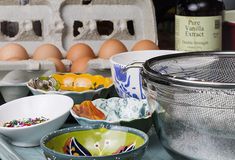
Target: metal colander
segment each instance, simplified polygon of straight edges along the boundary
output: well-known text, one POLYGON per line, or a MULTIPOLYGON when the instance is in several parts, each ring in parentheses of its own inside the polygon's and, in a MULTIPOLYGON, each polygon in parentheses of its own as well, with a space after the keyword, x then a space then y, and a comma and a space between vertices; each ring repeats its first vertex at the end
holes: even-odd
POLYGON ((163 144, 167 149, 191 159, 220 160, 234 160, 235 154, 235 53, 208 52, 204 53, 184 53, 157 57, 149 60, 144 63, 142 72, 143 82, 143 87, 149 103, 153 107, 157 107, 158 116, 156 122, 160 129, 160 137, 163 144))

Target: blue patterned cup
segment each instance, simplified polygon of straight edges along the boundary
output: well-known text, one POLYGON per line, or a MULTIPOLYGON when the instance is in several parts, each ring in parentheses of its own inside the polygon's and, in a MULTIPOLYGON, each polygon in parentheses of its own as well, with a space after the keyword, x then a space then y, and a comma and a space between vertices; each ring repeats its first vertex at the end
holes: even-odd
POLYGON ((139 99, 145 99, 146 97, 143 90, 142 85, 142 79, 140 73, 141 68, 133 66, 128 69, 126 69, 127 65, 129 66, 131 64, 138 62, 143 63, 147 60, 151 58, 168 54, 172 54, 177 52, 176 51, 170 50, 150 50, 146 51, 137 51, 127 52, 115 55, 110 58, 111 65, 111 69, 112 77, 114 81, 115 88, 119 96, 125 98, 131 97, 139 99))

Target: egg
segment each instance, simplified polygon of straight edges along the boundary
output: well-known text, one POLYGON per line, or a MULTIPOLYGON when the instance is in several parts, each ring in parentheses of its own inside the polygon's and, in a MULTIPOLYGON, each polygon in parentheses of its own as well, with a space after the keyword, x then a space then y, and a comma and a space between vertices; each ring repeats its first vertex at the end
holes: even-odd
POLYGON ((61 52, 60 51, 55 45, 47 43, 48 44, 44 44, 38 47, 34 52, 32 58, 35 60, 44 60, 48 58, 53 58, 62 59, 62 57, 63 57, 61 52))
POLYGON ((71 72, 76 73, 86 73, 88 68, 88 64, 89 60, 93 59, 90 57, 83 57, 81 58, 80 58, 73 62, 71 68, 71 72))
POLYGON ((10 59, 19 60, 25 60, 29 58, 28 54, 25 48, 19 44, 15 43, 11 43, 7 44, 1 48, 0 56, 0 60, 12 60, 10 59))
POLYGON ((84 43, 78 43, 76 44, 75 44, 71 47, 70 48, 67 53, 66 58, 72 61, 72 62, 83 57, 89 57, 94 58, 95 56, 95 55, 91 47, 84 43))
POLYGON ((50 57, 50 58, 45 59, 52 62, 55 64, 56 70, 58 72, 65 72, 66 70, 66 68, 62 61, 59 59, 50 57))
POLYGON ((17 61, 22 60, 17 57, 12 57, 14 58, 5 59, 8 61, 17 61))
POLYGON ((149 40, 141 40, 136 43, 134 45, 131 50, 133 51, 144 50, 159 50, 158 44, 157 46, 153 41, 149 40))
POLYGON ((106 40, 101 46, 98 53, 98 57, 104 59, 108 59, 112 56, 116 54, 122 53, 123 52, 127 52, 127 49, 125 45, 120 41, 116 39, 108 39, 110 40, 106 40))

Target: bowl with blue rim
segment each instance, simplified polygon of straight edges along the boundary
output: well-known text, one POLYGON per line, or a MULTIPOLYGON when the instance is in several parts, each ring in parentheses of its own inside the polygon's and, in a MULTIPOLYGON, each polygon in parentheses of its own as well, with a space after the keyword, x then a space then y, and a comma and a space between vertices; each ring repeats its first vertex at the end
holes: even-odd
POLYGON ((91 160, 113 160, 117 159, 124 160, 136 159, 140 160, 143 156, 146 150, 148 143, 148 136, 143 132, 132 128, 119 126, 105 125, 98 125, 96 126, 79 126, 62 129, 51 133, 46 135, 41 139, 40 144, 46 159, 50 160, 54 159, 59 160, 84 160, 82 159, 91 160))

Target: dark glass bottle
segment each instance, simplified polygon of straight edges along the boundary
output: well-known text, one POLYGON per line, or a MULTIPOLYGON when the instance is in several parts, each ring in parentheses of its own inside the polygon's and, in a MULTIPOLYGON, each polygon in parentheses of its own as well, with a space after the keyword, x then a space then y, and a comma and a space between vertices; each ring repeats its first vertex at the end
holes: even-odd
POLYGON ((221 50, 222 46, 222 13, 224 9, 224 4, 222 0, 178 0, 176 8, 175 23, 175 50, 192 51, 216 51, 221 50))

